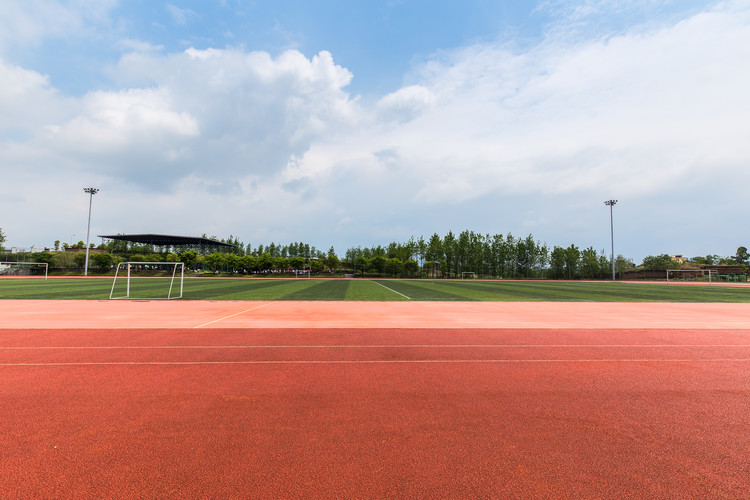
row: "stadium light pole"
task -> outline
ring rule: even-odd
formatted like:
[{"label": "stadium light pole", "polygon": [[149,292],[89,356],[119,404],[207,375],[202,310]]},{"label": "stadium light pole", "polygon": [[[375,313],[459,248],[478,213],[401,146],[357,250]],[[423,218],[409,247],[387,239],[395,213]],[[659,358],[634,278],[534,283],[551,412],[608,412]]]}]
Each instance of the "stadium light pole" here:
[{"label": "stadium light pole", "polygon": [[616,278],[615,273],[614,246],[613,231],[613,209],[612,207],[616,204],[618,200],[611,199],[604,202],[604,204],[610,207],[611,237],[611,252],[612,274],[612,278],[613,282]]},{"label": "stadium light pole", "polygon": [[93,196],[100,190],[97,188],[90,188],[84,188],[84,192],[90,194],[90,201],[88,219],[88,224],[86,246],[85,262],[84,271],[84,276],[87,276],[89,257],[89,250],[90,230],[91,212]]}]

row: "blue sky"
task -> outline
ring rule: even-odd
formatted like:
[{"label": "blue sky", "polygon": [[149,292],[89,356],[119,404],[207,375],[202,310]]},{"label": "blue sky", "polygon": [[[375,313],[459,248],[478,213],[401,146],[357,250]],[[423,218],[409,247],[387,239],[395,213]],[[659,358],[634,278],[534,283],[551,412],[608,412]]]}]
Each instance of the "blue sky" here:
[{"label": "blue sky", "polygon": [[[113,63],[128,49],[121,43],[125,40],[145,42],[168,52],[179,52],[191,47],[199,49],[237,47],[277,54],[290,49],[299,50],[309,57],[323,50],[333,53],[337,62],[355,74],[349,90],[356,93],[387,93],[402,84],[413,63],[430,57],[437,51],[504,37],[519,43],[538,37],[547,18],[544,11],[531,2],[501,2],[485,1],[467,2],[418,0],[381,2],[305,1],[259,2],[209,0],[166,3],[143,0],[130,0],[113,4],[106,21],[93,24],[91,36],[51,36],[23,53],[23,58],[40,71],[50,74],[56,87],[74,94],[82,94],[91,89],[93,81],[104,87],[109,83],[101,75],[102,61]],[[70,72],[70,62],[83,66],[83,72]],[[91,43],[92,36],[103,43]]]},{"label": "blue sky", "polygon": [[750,107],[750,5],[747,1],[637,0],[444,1],[400,0],[378,2],[206,0],[202,1],[30,0],[0,3],[0,170],[5,181],[0,184],[0,222],[9,246],[51,245],[55,240],[83,239],[88,205],[82,186],[97,185],[91,233],[146,232],[227,237],[231,234],[252,245],[304,240],[322,249],[379,244],[466,229],[534,237],[551,245],[609,248],[609,213],[602,201],[615,197],[616,251],[637,261],[650,254],[729,255],[748,242],[742,231],[750,149],[746,121]]}]

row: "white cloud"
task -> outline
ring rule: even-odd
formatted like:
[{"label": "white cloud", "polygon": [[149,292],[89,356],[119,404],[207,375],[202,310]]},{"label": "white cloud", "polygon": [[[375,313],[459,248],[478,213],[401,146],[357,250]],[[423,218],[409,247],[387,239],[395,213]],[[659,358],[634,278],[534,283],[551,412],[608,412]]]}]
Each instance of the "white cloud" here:
[{"label": "white cloud", "polygon": [[154,138],[155,134],[186,136],[198,136],[198,124],[189,114],[171,111],[168,92],[161,89],[140,89],[121,92],[95,92],[83,97],[83,115],[70,123],[72,129],[71,138],[76,136],[107,148],[122,144],[131,146]]},{"label": "white cloud", "polygon": [[[318,185],[344,185],[358,193],[351,197],[365,207],[399,207],[401,215],[425,208],[444,214],[447,208],[463,215],[463,228],[487,219],[457,207],[492,196],[501,200],[522,195],[547,199],[594,197],[595,203],[614,194],[645,207],[650,203],[677,203],[689,218],[697,208],[703,215],[713,211],[695,203],[713,179],[750,180],[750,173],[743,167],[750,150],[745,124],[750,108],[745,89],[750,88],[750,9],[730,3],[670,26],[571,44],[549,40],[528,51],[514,51],[504,44],[474,46],[441,55],[412,76],[418,83],[383,97],[375,108],[377,121],[363,120],[362,126],[315,143],[286,173]],[[557,218],[542,229],[556,234]],[[650,223],[658,219],[652,211],[641,214]],[[377,153],[391,151],[387,166]],[[569,211],[581,210],[577,205],[569,205]],[[365,221],[366,208],[358,214]]]},{"label": "white cloud", "polygon": [[50,85],[48,77],[39,73],[6,63],[0,57],[0,134],[4,133],[27,135],[35,126],[51,124],[62,118],[61,114],[67,106],[67,100],[60,95]]},{"label": "white cloud", "polygon": [[[0,163],[17,166],[10,175],[16,186],[36,182],[41,171],[50,179],[38,189],[48,213],[61,214],[49,231],[80,215],[77,203],[68,204],[69,193],[95,182],[103,188],[97,203],[104,232],[119,231],[236,234],[249,241],[302,239],[325,235],[324,247],[332,240],[367,245],[375,235],[397,239],[467,228],[490,232],[533,231],[536,237],[554,243],[587,245],[584,220],[610,196],[622,199],[616,210],[634,222],[632,232],[647,230],[671,237],[664,220],[674,220],[674,212],[658,213],[666,203],[700,224],[722,214],[723,197],[699,199],[708,206],[698,210],[696,200],[717,178],[729,181],[733,190],[750,180],[744,165],[750,153],[745,124],[750,108],[746,94],[750,84],[750,9],[739,2],[727,2],[678,22],[657,27],[642,26],[610,36],[573,41],[551,35],[538,45],[523,50],[506,43],[481,44],[440,53],[408,75],[409,84],[369,104],[352,97],[345,90],[353,76],[326,51],[309,58],[294,50],[277,55],[217,48],[164,54],[161,48],[135,42],[110,73],[119,90],[96,90],[76,99],[59,95],[43,74],[0,63]],[[5,185],[0,196],[17,207],[32,202]],[[11,238],[27,229],[19,226],[4,230]],[[0,211],[11,210],[9,202],[0,200]]]},{"label": "white cloud", "polygon": [[73,0],[66,2],[61,2],[57,0],[25,0],[23,1],[5,1],[0,7],[0,51],[8,45],[22,45],[37,44],[45,39],[72,36],[76,37],[80,36],[96,25],[109,25],[108,13],[117,5],[117,0]]},{"label": "white cloud", "polygon": [[171,4],[168,4],[166,7],[167,11],[175,24],[185,26],[191,21],[200,17],[197,13],[190,9],[184,9]]},{"label": "white cloud", "polygon": [[434,104],[435,98],[430,90],[420,85],[411,85],[402,88],[381,98],[377,104],[377,108],[381,118],[387,121],[392,120],[403,122],[409,121],[425,112]]}]

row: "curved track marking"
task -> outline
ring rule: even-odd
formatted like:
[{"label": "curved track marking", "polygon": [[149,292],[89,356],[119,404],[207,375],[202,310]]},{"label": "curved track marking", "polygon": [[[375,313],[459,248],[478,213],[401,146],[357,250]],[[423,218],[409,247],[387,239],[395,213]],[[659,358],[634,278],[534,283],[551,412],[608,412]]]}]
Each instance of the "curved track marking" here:
[{"label": "curved track marking", "polygon": [[208,322],[194,327],[196,329],[205,327],[234,317],[239,316],[258,309],[271,305],[274,302],[268,302],[239,312],[214,320]]}]

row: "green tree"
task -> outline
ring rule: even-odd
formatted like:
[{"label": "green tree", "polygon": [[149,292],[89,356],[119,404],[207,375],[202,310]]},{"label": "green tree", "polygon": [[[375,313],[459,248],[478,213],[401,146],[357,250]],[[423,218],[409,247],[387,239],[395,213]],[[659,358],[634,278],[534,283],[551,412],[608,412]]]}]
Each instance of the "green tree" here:
[{"label": "green tree", "polygon": [[458,265],[458,261],[456,253],[457,240],[452,232],[450,230],[443,239],[442,245],[444,257],[446,263],[445,268],[445,272],[448,278],[452,277],[457,271]]},{"label": "green tree", "polygon": [[47,263],[49,267],[52,267],[54,262],[54,255],[50,253],[46,252],[36,252],[31,254],[31,262]]},{"label": "green tree", "polygon": [[519,238],[516,243],[515,252],[515,261],[518,274],[522,277],[529,277],[531,273],[539,264],[543,264],[546,259],[546,255],[547,251],[546,247],[536,242],[530,233],[523,241]]},{"label": "green tree", "polygon": [[74,261],[75,267],[82,270],[84,268],[85,264],[85,253],[83,252],[79,252],[74,254]]},{"label": "green tree", "polygon": [[602,249],[599,254],[599,271],[598,273],[600,278],[607,277],[611,278],[611,274],[612,266],[611,259],[607,256],[606,251]]},{"label": "green tree", "polygon": [[516,277],[516,255],[517,239],[510,233],[508,233],[505,238],[503,245],[505,250],[503,265],[503,273],[504,277]]},{"label": "green tree", "polygon": [[622,279],[622,273],[628,270],[635,269],[635,264],[630,260],[619,254],[615,259],[615,265],[616,271]]},{"label": "green tree", "polygon": [[340,266],[340,261],[338,257],[335,253],[333,247],[331,247],[323,262],[324,262],[325,266],[329,268],[332,272],[336,272],[336,271]]},{"label": "green tree", "polygon": [[258,272],[258,258],[248,252],[246,255],[242,257],[242,265],[245,271],[249,271]]},{"label": "green tree", "polygon": [[113,263],[113,256],[109,253],[96,253],[91,255],[91,262],[93,266],[97,271],[101,273],[105,273],[111,270]]},{"label": "green tree", "polygon": [[385,267],[385,272],[390,275],[394,277],[399,274],[400,274],[403,264],[401,260],[395,257],[391,257],[386,260]]},{"label": "green tree", "polygon": [[0,252],[4,251],[4,244],[6,240],[6,237],[2,230],[2,228],[0,228]]},{"label": "green tree", "polygon": [[428,266],[431,271],[432,277],[435,277],[436,271],[439,263],[444,257],[442,240],[438,234],[434,233],[430,238],[426,250],[425,257],[428,262]]},{"label": "green tree", "polygon": [[416,243],[416,249],[419,260],[418,266],[421,268],[423,267],[428,246],[423,236],[420,236],[419,240]]},{"label": "green tree", "polygon": [[369,267],[369,259],[366,258],[363,253],[358,253],[354,259],[354,265],[355,271],[359,270],[363,278],[366,271]]},{"label": "green tree", "polygon": [[198,252],[195,250],[188,250],[179,254],[179,258],[185,265],[187,269],[195,269],[197,263],[198,257]]},{"label": "green tree", "polygon": [[403,271],[406,277],[414,277],[418,271],[420,267],[417,261],[410,259],[403,263]]},{"label": "green tree", "polygon": [[747,265],[750,254],[748,254],[748,250],[745,246],[740,246],[737,250],[734,259],[737,264],[743,265]]},{"label": "green tree", "polygon": [[218,271],[225,264],[224,255],[218,252],[215,252],[204,256],[203,262],[206,268],[213,271]]},{"label": "green tree", "polygon": [[309,262],[310,268],[313,273],[318,273],[322,271],[324,265],[322,261],[318,259],[311,259]]},{"label": "green tree", "polygon": [[575,278],[578,271],[578,267],[580,259],[580,250],[572,243],[565,251],[565,269],[568,279],[571,279]]},{"label": "green tree", "polygon": [[565,273],[566,251],[564,247],[554,246],[550,258],[550,269],[552,274],[552,278],[557,279],[561,279],[565,277]]},{"label": "green tree", "polygon": [[645,270],[664,270],[671,269],[675,267],[675,263],[673,259],[669,255],[665,254],[654,256],[651,255],[644,257],[642,264]]},{"label": "green tree", "polygon": [[61,269],[69,270],[73,268],[75,264],[74,259],[74,254],[69,252],[59,252],[54,254],[53,259],[54,267]]},{"label": "green tree", "polygon": [[497,234],[492,237],[490,245],[491,249],[491,265],[493,270],[492,272],[493,276],[501,277],[502,278],[507,276],[506,274],[507,264],[509,253],[506,241],[502,234]]},{"label": "green tree", "polygon": [[270,253],[263,253],[258,259],[258,266],[261,271],[265,271],[273,269],[274,262],[273,257]]},{"label": "green tree", "polygon": [[369,265],[371,269],[381,275],[384,273],[387,259],[384,255],[379,254],[370,259]]},{"label": "green tree", "polygon": [[584,278],[589,279],[596,277],[599,273],[599,269],[600,269],[598,256],[593,247],[585,248],[581,253],[581,272]]},{"label": "green tree", "polygon": [[305,261],[304,257],[297,255],[296,256],[290,257],[288,260],[289,267],[292,269],[298,270],[302,270],[304,265],[305,265]]},{"label": "green tree", "polygon": [[234,253],[230,253],[228,254],[224,254],[223,258],[224,260],[224,265],[233,273],[240,269],[242,266],[242,261],[240,256]]}]

